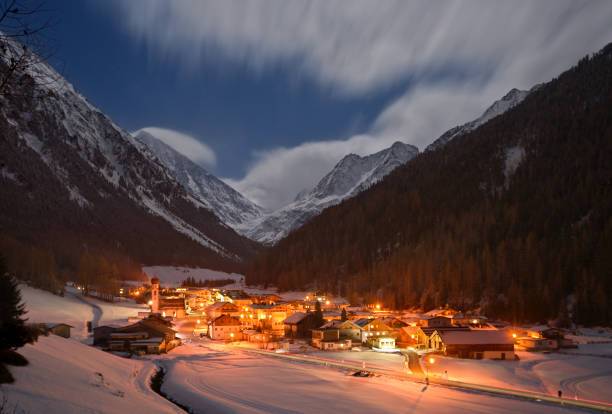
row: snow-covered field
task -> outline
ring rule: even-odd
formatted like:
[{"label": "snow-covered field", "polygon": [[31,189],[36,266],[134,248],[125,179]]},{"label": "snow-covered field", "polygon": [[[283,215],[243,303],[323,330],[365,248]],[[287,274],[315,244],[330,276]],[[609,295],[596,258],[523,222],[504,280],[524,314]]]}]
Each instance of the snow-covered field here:
[{"label": "snow-covered field", "polygon": [[[445,376],[449,379],[464,382],[553,394],[562,389],[565,396],[603,402],[612,403],[612,359],[579,355],[570,355],[554,353],[546,354],[539,353],[519,352],[520,361],[475,360],[451,358],[435,356],[435,364],[426,366],[431,376]],[[369,350],[361,352],[332,352],[314,351],[307,354],[319,357],[360,363],[365,362],[368,367],[399,371],[403,370],[403,357],[397,354],[378,353]]]},{"label": "snow-covered field", "polygon": [[149,278],[156,277],[160,280],[161,287],[175,287],[180,286],[182,281],[189,277],[193,277],[197,280],[214,280],[233,279],[234,283],[221,287],[224,289],[241,289],[249,294],[258,295],[270,293],[279,294],[284,300],[301,300],[307,295],[313,292],[301,291],[295,291],[279,293],[275,288],[266,288],[246,285],[244,275],[233,273],[229,273],[202,268],[195,268],[171,266],[148,266],[141,269]]},{"label": "snow-covered field", "polygon": [[27,313],[28,322],[35,323],[65,323],[74,327],[70,335],[84,341],[87,337],[86,325],[87,321],[94,321],[94,325],[107,324],[125,324],[129,316],[137,316],[138,312],[148,310],[148,306],[131,303],[110,303],[87,297],[83,297],[75,289],[67,288],[65,297],[61,297],[42,290],[33,288],[25,285],[20,285],[22,297]]},{"label": "snow-covered field", "polygon": [[29,365],[24,367],[10,367],[11,371],[16,380],[14,384],[3,385],[0,389],[8,399],[8,412],[17,414],[26,413],[159,413],[180,413],[184,412],[151,390],[149,386],[149,379],[156,367],[151,361],[132,360],[121,358],[73,340],[51,335],[47,337],[42,337],[33,345],[27,345],[18,351],[29,360]]},{"label": "snow-covered field", "polygon": [[235,283],[223,287],[231,289],[244,287],[244,276],[239,274],[222,272],[209,269],[169,266],[149,266],[141,268],[144,273],[151,278],[155,276],[159,279],[161,287],[173,287],[180,286],[182,281],[189,277],[193,277],[197,280],[212,280],[233,279]]},{"label": "snow-covered field", "polygon": [[574,410],[510,398],[505,398],[435,386],[426,387],[422,384],[382,377],[359,378],[353,376],[348,372],[322,366],[252,355],[230,346],[208,343],[192,343],[175,349],[160,361],[167,369],[166,379],[162,390],[179,402],[193,409],[195,413],[308,413],[348,412],[355,413],[400,413],[427,412],[450,413],[464,412],[477,413],[516,413],[569,412]]}]

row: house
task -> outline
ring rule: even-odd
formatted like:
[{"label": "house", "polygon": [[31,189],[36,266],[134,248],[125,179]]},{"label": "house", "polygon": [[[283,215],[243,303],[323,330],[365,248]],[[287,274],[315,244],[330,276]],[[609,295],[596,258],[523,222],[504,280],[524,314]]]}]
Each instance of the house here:
[{"label": "house", "polygon": [[223,314],[212,320],[208,324],[208,334],[211,339],[218,340],[227,340],[229,341],[242,340],[242,329],[240,319],[229,315]]},{"label": "house", "polygon": [[157,315],[152,315],[136,323],[121,328],[101,327],[94,329],[94,345],[106,345],[110,351],[122,351],[152,353],[158,354],[159,353],[167,352],[180,344],[170,323]]},{"label": "house", "polygon": [[185,299],[182,297],[159,297],[159,311],[163,317],[185,318],[186,314],[185,309]]},{"label": "house", "polygon": [[70,330],[73,326],[63,323],[44,323],[40,325],[41,329],[45,332],[51,333],[58,336],[66,338],[70,338]]},{"label": "house", "polygon": [[362,318],[354,321],[355,325],[359,326],[361,333],[361,342],[366,343],[368,338],[372,336],[388,336],[392,334],[393,329],[385,324],[379,319],[375,318]]},{"label": "house", "polygon": [[437,308],[439,309],[434,309],[429,311],[425,313],[425,316],[430,317],[444,317],[451,318],[455,316],[455,315],[459,313],[459,311],[449,308]]},{"label": "house", "polygon": [[400,329],[409,325],[408,323],[394,316],[390,316],[379,319],[383,322],[383,323],[395,330],[399,332]]},{"label": "house", "polygon": [[228,302],[217,302],[213,304],[206,307],[205,311],[207,316],[209,320],[215,319],[222,315],[237,316],[240,314],[239,308],[232,303]]},{"label": "house", "polygon": [[312,333],[311,332],[314,327],[316,315],[313,313],[296,312],[283,320],[285,337],[292,338],[300,338],[311,337]]},{"label": "house", "polygon": [[315,329],[312,330],[312,345],[322,350],[350,350],[352,345],[351,339],[340,339],[340,331],[337,327],[328,326]]},{"label": "house", "polygon": [[476,315],[470,315],[456,314],[452,319],[452,324],[455,325],[477,327],[488,326],[488,319],[486,316]]},{"label": "house", "polygon": [[281,297],[275,294],[267,294],[263,295],[254,295],[250,297],[252,301],[253,304],[264,304],[273,305],[282,301]]},{"label": "house", "polygon": [[372,337],[368,338],[368,345],[374,348],[385,351],[391,350],[396,348],[395,338],[390,337],[383,336],[379,337]]},{"label": "house", "polygon": [[451,325],[451,319],[447,317],[443,316],[426,316],[426,317],[419,319],[418,325],[421,326],[430,328],[445,327]]},{"label": "house", "polygon": [[331,320],[320,327],[323,329],[332,328],[339,329],[339,339],[351,339],[352,343],[357,343],[361,342],[361,327],[357,325],[352,321],[348,320],[344,321],[340,320]]},{"label": "house", "polygon": [[229,301],[235,305],[239,308],[242,308],[249,305],[253,303],[250,296],[245,293],[244,291],[240,290],[228,290],[224,292],[225,296],[229,298]]},{"label": "house", "polygon": [[532,351],[532,352],[557,350],[559,347],[558,341],[555,339],[539,338],[530,337],[520,337],[516,339],[519,349],[521,348],[527,351]]},{"label": "house", "polygon": [[276,336],[284,336],[284,325],[283,321],[287,318],[290,311],[288,305],[281,303],[276,304],[253,304],[246,307],[248,310],[244,317],[245,325],[251,328],[259,328],[266,331],[269,331]]},{"label": "house", "polygon": [[446,330],[436,331],[430,336],[430,344],[431,348],[438,350],[449,356],[455,356],[461,358],[484,359],[515,359],[514,346],[514,340],[510,334],[506,331],[494,330]]}]

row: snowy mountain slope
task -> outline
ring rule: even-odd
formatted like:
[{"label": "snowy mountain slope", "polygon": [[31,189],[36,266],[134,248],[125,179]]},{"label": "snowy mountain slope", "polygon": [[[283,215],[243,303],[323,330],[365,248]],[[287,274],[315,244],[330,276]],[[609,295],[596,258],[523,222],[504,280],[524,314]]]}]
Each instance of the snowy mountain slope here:
[{"label": "snowy mountain slope", "polygon": [[236,230],[240,229],[243,224],[254,220],[263,214],[263,210],[245,197],[191,160],[160,140],[149,132],[144,130],[140,130],[133,134],[139,140],[146,144],[162,163],[183,186],[200,200],[226,224]]},{"label": "snowy mountain slope", "polygon": [[40,337],[37,343],[26,346],[18,351],[29,360],[29,365],[22,367],[10,367],[11,371],[16,381],[12,384],[3,385],[2,390],[7,399],[7,409],[16,413],[146,413],[183,413],[183,411],[150,389],[149,381],[155,370],[155,365],[149,361],[122,358],[70,339],[51,335],[47,337]]},{"label": "snowy mountain slope", "polygon": [[243,230],[246,236],[266,244],[273,244],[300,226],[327,207],[337,204],[343,200],[354,196],[380,180],[398,166],[403,164],[418,154],[418,149],[413,146],[396,141],[391,147],[371,155],[363,157],[353,154],[346,155],[312,190],[301,192],[291,204],[255,220],[248,229]]},{"label": "snowy mountain slope", "polygon": [[[0,162],[3,169],[0,208],[0,229],[22,238],[44,240],[51,244],[56,243],[61,234],[62,241],[77,246],[92,243],[100,247],[125,250],[140,261],[160,259],[165,261],[198,255],[218,267],[221,263],[237,263],[251,255],[254,245],[220,223],[205,203],[187,192],[144,144],[116,125],[47,64],[38,62],[19,75],[19,81],[9,85],[8,93],[0,97],[0,133],[4,138],[0,143]],[[166,255],[153,255],[158,250]]]},{"label": "snowy mountain slope", "polygon": [[426,147],[425,151],[435,150],[446,144],[451,140],[474,130],[488,121],[502,114],[522,102],[529,94],[537,89],[541,85],[537,85],[528,90],[520,90],[515,88],[511,90],[503,97],[499,100],[494,102],[479,118],[456,127],[450,129],[433,142],[433,143]]}]

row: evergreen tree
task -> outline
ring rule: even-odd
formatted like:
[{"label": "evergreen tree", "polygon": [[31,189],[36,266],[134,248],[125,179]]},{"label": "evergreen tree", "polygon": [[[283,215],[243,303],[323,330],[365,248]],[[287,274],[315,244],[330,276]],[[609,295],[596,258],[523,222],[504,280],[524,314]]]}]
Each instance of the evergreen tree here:
[{"label": "evergreen tree", "polygon": [[321,308],[321,303],[317,300],[315,306],[315,312],[314,325],[317,329],[318,328],[323,325],[324,322],[323,315]]},{"label": "evergreen tree", "polygon": [[4,259],[0,255],[0,351],[13,350],[23,346],[33,340],[31,333],[25,325],[26,319],[21,319],[26,312],[16,280],[5,270]]},{"label": "evergreen tree", "polygon": [[342,308],[341,317],[341,321],[345,321],[349,319],[348,318],[347,313],[345,308]]}]

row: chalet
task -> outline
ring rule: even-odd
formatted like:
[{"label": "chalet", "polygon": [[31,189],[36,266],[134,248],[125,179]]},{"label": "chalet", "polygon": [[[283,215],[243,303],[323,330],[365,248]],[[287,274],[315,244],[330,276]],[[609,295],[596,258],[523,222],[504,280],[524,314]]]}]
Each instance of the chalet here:
[{"label": "chalet", "polygon": [[163,317],[184,318],[186,314],[185,311],[185,299],[182,297],[159,297],[159,312]]},{"label": "chalet", "polygon": [[70,331],[73,326],[63,323],[44,323],[40,324],[40,328],[45,332],[51,333],[58,336],[66,338],[70,338]]},{"label": "chalet", "polygon": [[278,303],[282,301],[281,297],[275,294],[266,294],[264,295],[254,295],[250,297],[251,300],[253,304],[262,304],[273,305]]},{"label": "chalet", "polygon": [[451,318],[455,316],[455,315],[459,313],[459,311],[453,309],[447,308],[437,308],[439,309],[434,309],[429,311],[425,313],[425,316],[430,317],[444,317]]},{"label": "chalet", "polygon": [[455,325],[477,327],[488,326],[488,319],[486,316],[474,315],[470,315],[456,314],[452,319],[452,324]]},{"label": "chalet", "polygon": [[408,323],[398,318],[393,316],[389,316],[389,317],[380,318],[382,322],[386,325],[399,332],[400,329],[409,325]]},{"label": "chalet", "polygon": [[396,347],[395,339],[391,337],[372,337],[368,339],[368,344],[373,348],[384,351],[395,349]]},{"label": "chalet", "polygon": [[285,319],[283,321],[285,337],[292,338],[302,338],[311,337],[312,333],[311,332],[314,327],[315,321],[315,314],[313,313],[296,312]]},{"label": "chalet", "polygon": [[350,350],[353,342],[349,339],[340,339],[340,329],[329,326],[312,330],[312,345],[322,350]]},{"label": "chalet", "polygon": [[284,335],[284,325],[283,321],[289,316],[288,313],[290,313],[288,305],[281,303],[271,305],[265,304],[253,304],[246,307],[248,309],[248,313],[244,315],[245,325],[253,328],[258,327],[263,330],[271,331],[274,335],[279,336]]},{"label": "chalet", "polygon": [[360,327],[361,333],[361,342],[366,343],[369,337],[384,336],[388,336],[392,333],[393,329],[385,324],[379,319],[362,318],[353,322]]},{"label": "chalet", "polygon": [[239,308],[242,308],[249,305],[253,303],[250,296],[245,293],[244,291],[240,290],[228,290],[223,293],[230,299],[228,300]]},{"label": "chalet", "polygon": [[217,302],[213,304],[206,307],[205,311],[207,316],[209,320],[215,319],[222,315],[237,316],[240,314],[239,308],[232,303],[228,302]]},{"label": "chalet", "polygon": [[447,317],[443,316],[426,316],[426,317],[419,319],[418,325],[421,326],[430,328],[445,327],[451,325],[451,319]]},{"label": "chalet", "polygon": [[526,351],[538,352],[555,350],[559,348],[558,342],[556,339],[538,338],[531,337],[527,336],[528,337],[520,337],[516,339],[519,349],[522,349]]},{"label": "chalet", "polygon": [[361,328],[353,322],[348,320],[344,321],[338,320],[333,320],[324,324],[321,329],[333,328],[339,330],[339,339],[350,339],[354,343],[359,343],[361,340]]},{"label": "chalet", "polygon": [[507,331],[491,330],[470,330],[466,331],[462,330],[447,330],[445,331],[435,331],[430,338],[430,344],[431,348],[438,350],[449,356],[455,356],[461,358],[484,359],[515,359],[514,348],[514,341],[511,335]]},{"label": "chalet", "polygon": [[219,316],[208,323],[208,334],[211,339],[218,340],[225,340],[229,341],[240,340],[242,339],[242,329],[240,320],[238,318],[224,314]]},{"label": "chalet", "polygon": [[110,351],[122,351],[152,353],[158,354],[159,353],[167,352],[180,344],[180,340],[177,339],[170,323],[156,315],[153,315],[148,318],[127,326],[118,328],[104,327],[99,327],[94,330],[94,345],[105,345]]}]

